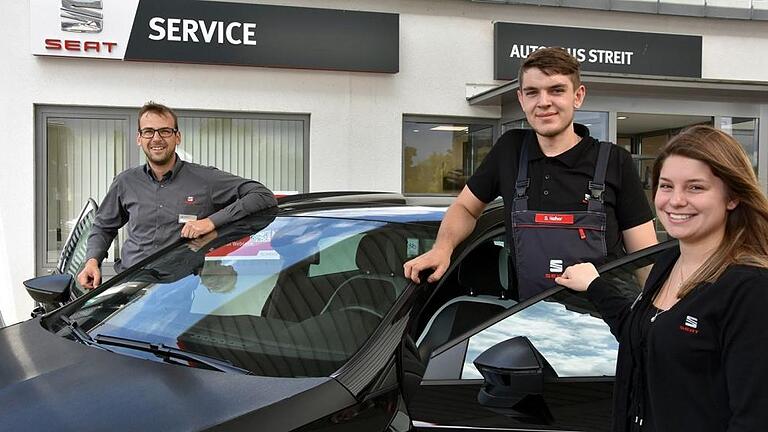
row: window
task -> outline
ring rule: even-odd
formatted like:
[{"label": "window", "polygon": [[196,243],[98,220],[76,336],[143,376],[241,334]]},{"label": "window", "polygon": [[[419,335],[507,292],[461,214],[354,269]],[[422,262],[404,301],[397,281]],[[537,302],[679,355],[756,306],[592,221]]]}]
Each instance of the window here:
[{"label": "window", "polygon": [[[574,117],[574,122],[581,124],[589,128],[591,136],[601,141],[608,141],[608,112],[576,111]],[[512,129],[532,129],[526,119],[519,119],[502,124],[502,133]]]},{"label": "window", "polygon": [[310,265],[309,272],[310,277],[356,270],[358,269],[356,262],[356,251],[363,234],[357,234],[347,237],[329,237],[318,240],[318,246],[320,250],[317,263]]},{"label": "window", "polygon": [[458,194],[492,147],[495,139],[495,120],[464,120],[458,121],[434,119],[406,118],[403,123],[403,193],[454,194]]},{"label": "window", "polygon": [[758,118],[720,117],[720,129],[733,136],[736,140],[740,142],[751,161],[755,173],[757,173],[758,167]]},{"label": "window", "polygon": [[248,178],[256,179],[274,190],[298,192],[305,191],[305,156],[304,152],[305,120],[300,119],[239,118],[225,117],[220,113],[210,116],[181,113],[179,117],[179,128],[182,132],[182,145],[177,149],[182,159],[205,165],[211,165],[223,170]]},{"label": "window", "polygon": [[[88,113],[78,116],[50,114],[45,116],[43,125],[45,140],[42,155],[47,155],[42,165],[45,169],[45,228],[43,254],[43,264],[47,267],[53,267],[58,259],[59,253],[78,218],[80,212],[90,196],[100,203],[106,193],[112,179],[126,166],[128,146],[132,136],[130,132],[130,118],[126,115],[105,116]],[[119,252],[115,244],[110,252],[110,256],[116,256]]]},{"label": "window", "polygon": [[[409,283],[401,274],[409,243],[415,239],[434,239],[437,228],[395,223],[305,216],[272,216],[254,215],[221,229],[218,236],[198,250],[182,244],[170,248],[133,271],[126,272],[111,281],[112,286],[78,307],[70,316],[89,333],[152,341],[221,359],[262,376],[291,377],[327,376],[347,362],[370,337]],[[350,272],[340,268],[323,275],[308,277],[307,267],[325,258],[324,249],[350,248],[360,267]],[[119,353],[137,355],[134,351],[115,349]],[[355,244],[347,239],[359,239]]]},{"label": "window", "polygon": [[478,355],[495,344],[516,336],[526,336],[548,361],[559,377],[596,376],[610,376],[614,374],[618,344],[606,325],[595,311],[591,304],[585,303],[583,299],[568,291],[564,290],[517,313],[476,335],[470,339],[462,373],[462,379],[483,379],[472,362]]},{"label": "window", "polygon": [[[37,224],[39,231],[37,235],[37,273],[42,274],[54,269],[59,253],[87,199],[92,197],[98,204],[103,199],[113,178],[124,170],[144,163],[144,156],[135,141],[138,109],[65,107],[37,107],[36,116],[37,139],[36,148],[38,186],[36,192],[38,199]],[[219,168],[247,178],[257,179],[273,190],[303,192],[308,189],[308,116],[217,112],[213,113],[177,110],[182,141],[177,151],[181,159]],[[122,231],[110,250],[107,262],[112,262],[120,253]]]},{"label": "window", "polygon": [[[461,379],[483,379],[472,362],[485,350],[498,343],[517,336],[526,336],[552,367],[559,378],[614,376],[618,344],[596,309],[586,298],[585,294],[562,289],[542,300],[534,303],[474,335],[469,339],[461,374]],[[634,299],[641,291],[642,284],[638,280],[638,274],[644,278],[661,251],[672,245],[666,244],[651,248],[654,252],[639,252],[635,259],[607,271],[601,272],[601,276],[611,282],[616,290],[624,294],[627,299]]]}]

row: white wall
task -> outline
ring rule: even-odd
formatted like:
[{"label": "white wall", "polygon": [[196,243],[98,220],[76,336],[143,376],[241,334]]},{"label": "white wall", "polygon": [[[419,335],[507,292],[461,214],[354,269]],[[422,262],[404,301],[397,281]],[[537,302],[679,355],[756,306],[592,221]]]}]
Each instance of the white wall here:
[{"label": "white wall", "polygon": [[29,24],[29,4],[25,1],[4,2],[5,25],[0,26],[2,57],[0,64],[0,127],[4,134],[4,166],[0,173],[0,308],[6,323],[25,319],[32,305],[20,282],[34,276],[34,104],[137,107],[150,98],[180,109],[235,110],[310,114],[310,190],[361,189],[401,191],[402,114],[500,117],[500,107],[470,107],[465,100],[466,83],[493,83],[493,21],[500,21],[704,35],[704,78],[763,80],[768,63],[768,39],[763,22],[730,21],[605,12],[573,9],[482,4],[461,0],[288,0],[252,2],[400,13],[400,73],[394,75],[238,67],[144,63],[40,57],[30,55]]}]

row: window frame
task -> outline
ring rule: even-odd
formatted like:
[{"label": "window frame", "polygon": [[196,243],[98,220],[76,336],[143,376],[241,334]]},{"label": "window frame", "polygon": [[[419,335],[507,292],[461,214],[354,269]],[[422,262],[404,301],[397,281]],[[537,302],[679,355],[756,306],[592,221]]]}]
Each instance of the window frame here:
[{"label": "window frame", "polygon": [[401,193],[405,196],[437,195],[442,196],[455,196],[458,194],[450,193],[409,192],[405,192],[406,179],[404,163],[405,135],[405,123],[411,122],[414,123],[448,123],[472,125],[490,125],[492,129],[491,135],[492,137],[492,145],[494,145],[500,136],[500,132],[501,127],[499,118],[472,117],[428,115],[424,115],[404,114],[401,121],[400,166]]},{"label": "window frame", "polygon": [[[112,120],[127,121],[127,127],[123,131],[127,139],[122,150],[122,155],[125,165],[116,171],[120,172],[143,164],[145,159],[141,150],[135,143],[136,129],[139,107],[34,104],[34,114],[35,210],[35,243],[35,274],[39,276],[53,273],[56,267],[56,262],[48,262],[47,252],[48,176],[49,155],[47,122],[51,118]],[[178,109],[173,109],[178,117],[206,117],[253,120],[282,120],[303,121],[302,178],[303,190],[296,191],[302,193],[310,190],[310,113],[281,113]],[[111,263],[105,262],[101,269],[104,276],[114,276],[115,272]],[[78,208],[85,203],[77,203]]]},{"label": "window frame", "polygon": [[[47,247],[48,181],[48,166],[49,156],[47,124],[49,118],[80,119],[84,118],[110,120],[125,120],[127,126],[123,131],[126,137],[133,137],[131,125],[136,125],[138,109],[120,108],[108,108],[69,106],[41,106],[35,105],[35,208],[35,265],[36,275],[43,275],[52,273],[56,268],[56,263],[47,262]],[[123,170],[131,166],[137,166],[139,162],[139,152],[136,147],[132,147],[129,140],[123,149],[123,159],[128,166],[122,168]],[[105,275],[115,275],[112,263],[104,263],[102,270]],[[79,203],[76,207],[80,208],[85,203]]]},{"label": "window frame", "polygon": [[[427,364],[427,373],[429,373],[428,363],[436,360],[442,369],[446,367],[440,363],[446,363],[440,357],[444,355],[450,358],[456,357],[456,351],[460,350],[465,353],[468,346],[468,342],[470,338],[512,315],[516,314],[522,310],[551,296],[566,288],[562,286],[556,286],[516,304],[505,311],[488,319],[482,323],[451,339],[433,350]],[[674,239],[647,248],[629,255],[620,258],[598,267],[598,272],[603,273],[611,271],[626,264],[648,256],[660,253],[673,247],[678,243]],[[482,379],[461,379],[461,374],[458,379],[429,378],[434,380],[456,382],[457,384],[482,382]],[[577,380],[597,380],[606,379],[613,380],[614,377],[575,377],[571,378],[560,378],[560,381]],[[492,237],[498,230],[493,230],[490,234],[479,239],[478,243]],[[463,365],[465,354],[460,357]]]}]

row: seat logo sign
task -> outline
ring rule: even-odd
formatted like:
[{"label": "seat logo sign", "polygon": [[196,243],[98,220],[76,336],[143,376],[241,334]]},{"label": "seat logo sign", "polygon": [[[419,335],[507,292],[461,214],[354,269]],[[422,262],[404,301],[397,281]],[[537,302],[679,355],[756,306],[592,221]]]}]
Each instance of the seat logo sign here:
[{"label": "seat logo sign", "polygon": [[103,15],[102,11],[103,7],[101,0],[61,0],[61,31],[80,33],[100,33],[103,28]]}]

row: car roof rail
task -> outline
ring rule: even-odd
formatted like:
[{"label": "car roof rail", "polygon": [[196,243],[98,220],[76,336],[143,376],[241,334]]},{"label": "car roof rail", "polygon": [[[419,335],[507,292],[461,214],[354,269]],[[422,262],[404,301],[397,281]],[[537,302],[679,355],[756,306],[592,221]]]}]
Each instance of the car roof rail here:
[{"label": "car roof rail", "polygon": [[292,195],[287,195],[277,199],[278,205],[281,204],[312,199],[318,199],[334,197],[357,195],[387,194],[393,194],[393,192],[375,191],[330,191],[326,192],[317,192],[303,193]]}]

